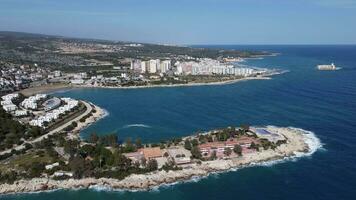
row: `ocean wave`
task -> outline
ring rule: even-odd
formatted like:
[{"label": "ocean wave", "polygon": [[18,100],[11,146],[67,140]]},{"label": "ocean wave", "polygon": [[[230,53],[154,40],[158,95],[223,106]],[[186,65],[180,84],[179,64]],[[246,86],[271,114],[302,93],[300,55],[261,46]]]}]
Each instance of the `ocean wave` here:
[{"label": "ocean wave", "polygon": [[109,111],[103,108],[100,109],[102,109],[104,114],[103,114],[102,118],[104,118],[110,115]]},{"label": "ocean wave", "polygon": [[126,125],[122,127],[125,128],[138,127],[145,128],[151,128],[151,126],[143,124],[128,124],[130,125]]},{"label": "ocean wave", "polygon": [[88,190],[89,189],[100,192],[101,191],[113,191],[112,187],[100,185],[91,185],[93,186],[89,186]]}]

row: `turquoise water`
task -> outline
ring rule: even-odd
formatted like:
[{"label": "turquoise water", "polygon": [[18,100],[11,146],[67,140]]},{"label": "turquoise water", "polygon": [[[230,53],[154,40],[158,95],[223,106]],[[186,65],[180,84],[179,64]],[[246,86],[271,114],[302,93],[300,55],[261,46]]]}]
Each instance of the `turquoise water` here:
[{"label": "turquoise water", "polygon": [[[64,190],[46,193],[2,196],[0,199],[135,199],[284,199],[356,199],[356,55],[356,46],[218,46],[223,48],[267,50],[281,53],[281,55],[260,60],[249,60],[246,64],[257,66],[287,69],[291,72],[277,76],[270,80],[257,80],[241,82],[229,85],[167,88],[131,89],[126,90],[106,89],[79,89],[55,93],[59,96],[67,96],[91,101],[107,110],[110,115],[81,132],[83,138],[94,132],[101,134],[116,132],[121,139],[141,137],[145,141],[153,142],[173,137],[187,135],[197,131],[245,123],[261,125],[293,126],[312,131],[323,142],[323,147],[311,156],[275,164],[247,168],[225,173],[186,183],[167,186],[148,192],[121,192],[90,190],[64,191]],[[343,69],[338,71],[316,71],[316,64],[323,64],[333,62]]]}]

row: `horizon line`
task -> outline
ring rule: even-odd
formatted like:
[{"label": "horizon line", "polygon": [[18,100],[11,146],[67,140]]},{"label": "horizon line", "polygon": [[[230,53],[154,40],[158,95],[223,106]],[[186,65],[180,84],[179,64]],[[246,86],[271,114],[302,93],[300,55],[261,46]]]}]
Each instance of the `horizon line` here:
[{"label": "horizon line", "polygon": [[182,43],[182,44],[175,43],[153,42],[146,41],[146,42],[141,41],[137,41],[112,39],[97,38],[83,37],[76,36],[60,35],[49,34],[45,33],[31,32],[4,30],[0,30],[0,32],[7,33],[17,33],[30,34],[46,36],[53,37],[57,37],[71,39],[95,40],[109,41],[114,42],[124,42],[129,43],[133,42],[138,43],[152,44],[159,45],[185,46],[239,46],[342,46],[340,45],[347,46],[352,46],[356,45],[356,41],[355,43],[208,43],[198,44],[200,43],[192,44],[186,44]]}]

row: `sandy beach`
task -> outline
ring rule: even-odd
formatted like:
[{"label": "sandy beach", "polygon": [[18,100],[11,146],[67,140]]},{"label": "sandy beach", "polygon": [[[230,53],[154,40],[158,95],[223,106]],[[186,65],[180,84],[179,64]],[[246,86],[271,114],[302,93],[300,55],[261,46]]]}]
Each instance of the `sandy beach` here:
[{"label": "sandy beach", "polygon": [[109,190],[148,190],[164,184],[172,184],[177,182],[186,181],[198,177],[204,177],[216,172],[225,172],[230,170],[234,170],[245,167],[253,166],[267,162],[279,161],[299,157],[308,156],[315,152],[321,146],[320,142],[313,133],[299,129],[290,127],[284,128],[269,126],[266,128],[272,131],[277,131],[285,136],[287,143],[281,145],[274,150],[265,150],[258,152],[243,155],[242,157],[238,157],[227,160],[218,160],[202,162],[202,164],[192,164],[184,166],[184,170],[170,171],[157,171],[146,174],[134,174],[129,176],[122,180],[103,178],[98,179],[92,178],[86,178],[77,180],[73,179],[63,180],[59,181],[48,178],[38,178],[30,180],[21,180],[17,181],[13,184],[6,184],[0,185],[0,194],[35,192],[60,189],[89,189],[95,187],[105,188]]}]

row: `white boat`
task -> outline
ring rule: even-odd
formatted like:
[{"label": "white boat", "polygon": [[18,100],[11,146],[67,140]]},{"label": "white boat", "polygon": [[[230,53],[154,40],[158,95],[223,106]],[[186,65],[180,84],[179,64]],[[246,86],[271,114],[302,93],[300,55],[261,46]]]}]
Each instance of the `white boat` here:
[{"label": "white boat", "polygon": [[317,69],[320,70],[337,70],[338,68],[334,65],[336,64],[332,63],[329,65],[317,65]]}]

